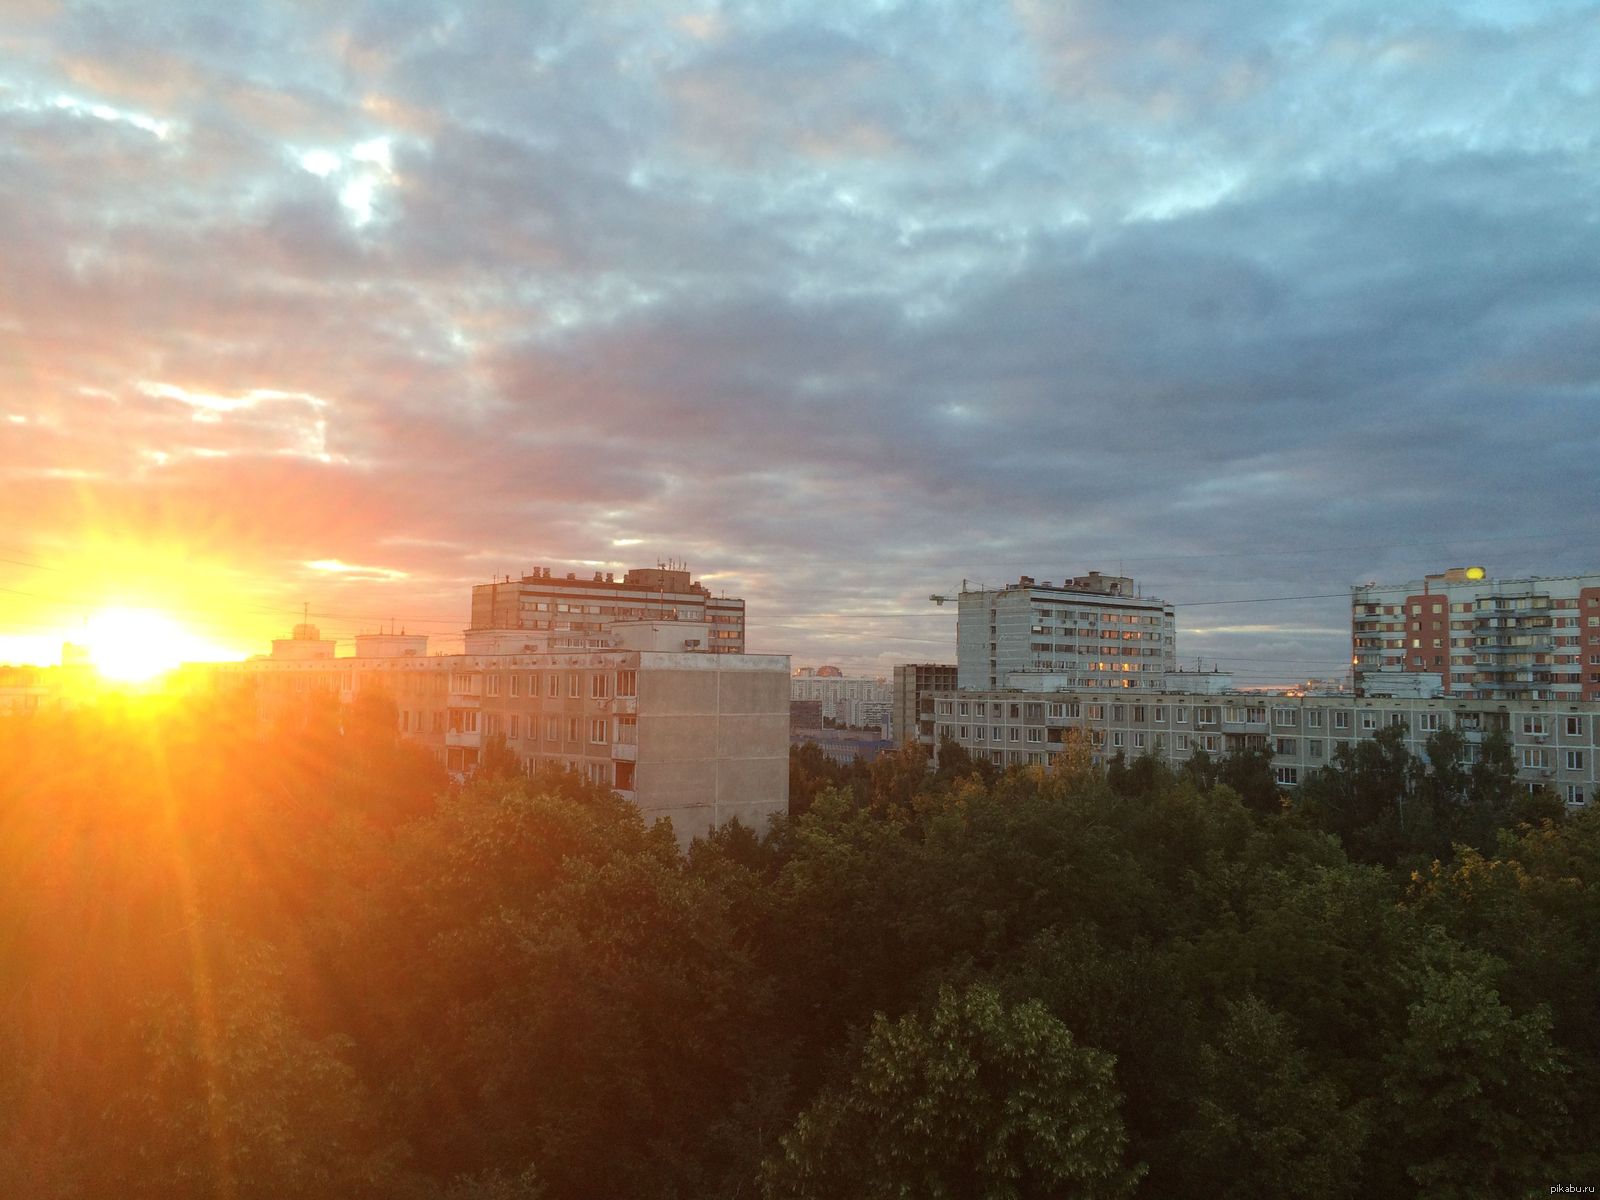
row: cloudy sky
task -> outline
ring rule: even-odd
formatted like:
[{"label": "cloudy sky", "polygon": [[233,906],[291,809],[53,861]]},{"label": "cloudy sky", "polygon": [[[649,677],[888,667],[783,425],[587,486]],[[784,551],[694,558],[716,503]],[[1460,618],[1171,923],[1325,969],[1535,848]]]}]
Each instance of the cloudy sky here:
[{"label": "cloudy sky", "polygon": [[559,0],[519,3],[90,4],[8,0],[0,14],[0,631],[6,655],[55,654],[63,628],[109,601],[157,604],[245,653],[310,609],[340,638],[389,618],[442,636],[465,623],[469,584],[540,564],[584,572],[683,558],[708,585],[748,599],[752,648],[879,673],[896,661],[953,659],[954,614],[926,600],[961,586],[1120,568],[1179,607],[1179,649],[1263,683],[1335,673],[1348,657],[1348,586],[1477,562],[1499,575],[1600,570],[1600,6],[1593,3],[1194,3],[1190,0],[812,4]]}]

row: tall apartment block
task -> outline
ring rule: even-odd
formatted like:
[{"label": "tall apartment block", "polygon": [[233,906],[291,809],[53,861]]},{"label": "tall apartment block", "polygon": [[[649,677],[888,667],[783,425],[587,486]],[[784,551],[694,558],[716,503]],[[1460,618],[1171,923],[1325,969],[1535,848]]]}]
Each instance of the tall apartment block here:
[{"label": "tall apartment block", "polygon": [[1056,584],[1022,576],[1017,583],[998,590],[972,589],[959,593],[957,670],[960,689],[1049,691],[1073,688],[1161,689],[1165,674],[1176,668],[1173,605],[1141,594],[1132,578],[1091,573]]},{"label": "tall apartment block", "polygon": [[1352,588],[1352,660],[1356,690],[1362,694],[1380,692],[1396,675],[1438,674],[1445,695],[1480,700],[1600,701],[1600,575],[1494,579],[1479,567],[1465,567],[1398,584],[1371,584]]},{"label": "tall apartment block", "polygon": [[475,645],[474,633],[526,632],[529,641],[550,649],[596,649],[607,644],[603,634],[615,621],[676,621],[706,625],[704,645],[693,648],[713,653],[743,653],[745,648],[745,607],[743,599],[715,596],[687,570],[669,563],[657,567],[631,569],[618,581],[612,573],[595,572],[591,578],[581,578],[574,572],[557,578],[548,567],[518,578],[473,586],[468,647]]}]

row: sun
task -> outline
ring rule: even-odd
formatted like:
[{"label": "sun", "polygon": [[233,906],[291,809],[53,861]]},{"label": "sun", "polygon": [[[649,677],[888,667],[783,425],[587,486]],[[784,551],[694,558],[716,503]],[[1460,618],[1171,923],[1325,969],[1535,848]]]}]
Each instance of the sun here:
[{"label": "sun", "polygon": [[84,640],[90,661],[103,678],[124,683],[145,683],[196,657],[202,643],[168,616],[154,610],[112,606],[99,611],[88,620]]}]

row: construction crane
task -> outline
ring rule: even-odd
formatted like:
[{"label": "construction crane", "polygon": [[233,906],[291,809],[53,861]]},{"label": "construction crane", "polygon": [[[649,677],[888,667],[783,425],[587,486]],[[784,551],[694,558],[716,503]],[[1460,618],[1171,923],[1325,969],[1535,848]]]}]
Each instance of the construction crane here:
[{"label": "construction crane", "polygon": [[[939,594],[933,594],[928,597],[929,601],[941,607],[947,602],[953,602],[957,600],[957,596],[950,596]],[[962,581],[961,592],[967,592],[969,582],[965,577]]]}]

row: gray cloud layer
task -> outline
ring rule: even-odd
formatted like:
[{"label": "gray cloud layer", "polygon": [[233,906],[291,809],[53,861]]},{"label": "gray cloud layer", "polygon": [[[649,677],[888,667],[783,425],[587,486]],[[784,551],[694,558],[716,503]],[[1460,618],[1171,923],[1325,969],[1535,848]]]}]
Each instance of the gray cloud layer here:
[{"label": "gray cloud layer", "polygon": [[[464,583],[532,564],[681,557],[751,603],[753,647],[882,671],[891,660],[950,657],[954,622],[923,599],[960,583],[1122,566],[1174,601],[1319,593],[1472,560],[1501,573],[1594,570],[1600,368],[1600,8],[1593,4],[1068,5],[1017,0],[1014,5],[582,4],[282,6],[225,12],[213,4],[13,6],[0,30],[0,327],[4,462],[30,492],[24,528],[60,546],[91,501],[124,513],[205,511],[225,543],[298,589],[297,564],[329,558],[407,571],[410,608],[464,614]],[[1179,648],[1232,663],[1251,681],[1333,673],[1347,654],[1345,605],[1336,599],[1189,610]],[[394,603],[395,585],[350,581],[336,601],[354,613]]]}]

